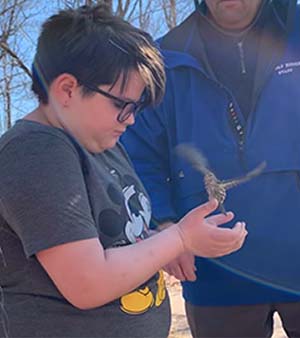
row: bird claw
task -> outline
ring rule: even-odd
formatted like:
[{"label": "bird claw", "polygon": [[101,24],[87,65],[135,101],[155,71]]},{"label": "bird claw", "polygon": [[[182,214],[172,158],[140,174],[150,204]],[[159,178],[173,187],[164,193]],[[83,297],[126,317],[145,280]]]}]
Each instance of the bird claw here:
[{"label": "bird claw", "polygon": [[219,203],[219,204],[218,208],[220,212],[224,214],[226,217],[227,213],[226,211],[223,203]]}]

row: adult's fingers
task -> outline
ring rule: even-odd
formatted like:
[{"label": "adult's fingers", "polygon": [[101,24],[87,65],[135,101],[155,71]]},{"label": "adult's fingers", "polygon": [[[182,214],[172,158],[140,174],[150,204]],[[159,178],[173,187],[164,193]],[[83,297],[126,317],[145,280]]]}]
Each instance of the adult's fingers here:
[{"label": "adult's fingers", "polygon": [[195,271],[196,271],[195,264],[194,254],[187,252],[183,254],[178,258],[179,267],[180,267],[182,272],[185,277],[185,279],[189,281],[193,281],[196,280],[196,276]]},{"label": "adult's fingers", "polygon": [[173,276],[179,280],[181,281],[185,281],[186,279],[186,278],[178,263],[176,262],[172,262],[164,267],[163,270],[167,272],[169,275]]},{"label": "adult's fingers", "polygon": [[168,264],[163,268],[168,274],[173,276],[182,281],[187,281],[185,280],[193,281],[197,278],[195,273],[196,269],[194,263],[194,255],[188,252],[186,252],[180,256],[175,260]]}]

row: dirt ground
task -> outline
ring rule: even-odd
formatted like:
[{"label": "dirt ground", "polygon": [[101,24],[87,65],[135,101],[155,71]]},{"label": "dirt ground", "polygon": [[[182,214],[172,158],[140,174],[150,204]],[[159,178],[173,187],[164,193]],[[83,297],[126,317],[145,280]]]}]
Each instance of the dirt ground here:
[{"label": "dirt ground", "polygon": [[[181,287],[179,282],[175,279],[166,275],[166,283],[170,294],[172,310],[172,323],[169,338],[192,338],[189,330],[184,312],[184,307],[182,298],[181,293]],[[287,338],[281,326],[280,318],[275,314],[275,322],[274,333],[272,338]]]}]

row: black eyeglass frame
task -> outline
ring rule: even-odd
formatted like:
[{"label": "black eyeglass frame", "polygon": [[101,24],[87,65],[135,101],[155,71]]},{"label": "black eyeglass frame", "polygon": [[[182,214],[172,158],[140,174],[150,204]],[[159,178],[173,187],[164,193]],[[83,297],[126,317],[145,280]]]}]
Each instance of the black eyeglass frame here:
[{"label": "black eyeglass frame", "polygon": [[[120,106],[121,111],[120,112],[117,116],[117,120],[120,124],[124,122],[129,118],[132,113],[135,118],[139,112],[145,108],[148,104],[148,98],[146,92],[142,96],[140,100],[139,101],[127,100],[122,99],[108,92],[101,89],[96,86],[91,85],[80,82],[80,84],[92,91],[93,91],[106,97],[111,99],[120,104],[121,108]],[[132,105],[132,109],[126,110],[125,108],[129,106],[130,105]]]}]

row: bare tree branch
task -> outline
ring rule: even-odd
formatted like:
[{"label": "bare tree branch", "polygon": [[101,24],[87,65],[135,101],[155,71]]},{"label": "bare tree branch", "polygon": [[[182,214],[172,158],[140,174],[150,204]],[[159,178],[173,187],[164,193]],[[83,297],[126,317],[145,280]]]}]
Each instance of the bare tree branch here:
[{"label": "bare tree branch", "polygon": [[0,12],[0,16],[2,16],[2,17],[8,12],[12,9],[13,9],[14,5],[10,5],[12,6],[5,8]]},{"label": "bare tree branch", "polygon": [[[135,0],[130,12],[128,13],[130,14],[127,14],[126,18],[129,22],[130,21],[133,15],[136,10],[138,3],[142,0]],[[149,2],[150,4],[150,1]]]},{"label": "bare tree branch", "polygon": [[14,59],[15,59],[20,68],[31,78],[32,78],[31,72],[18,56],[13,52],[5,42],[1,42],[0,40],[0,47],[6,52]]},{"label": "bare tree branch", "polygon": [[118,4],[116,14],[123,18],[124,18],[128,10],[130,3],[131,5],[131,0],[125,0],[125,3],[123,7],[123,0],[118,0]]},{"label": "bare tree branch", "polygon": [[166,0],[161,0],[161,5],[164,15],[168,28],[171,29],[175,27],[177,23],[177,17],[176,2],[175,0],[171,0],[165,1]]}]

